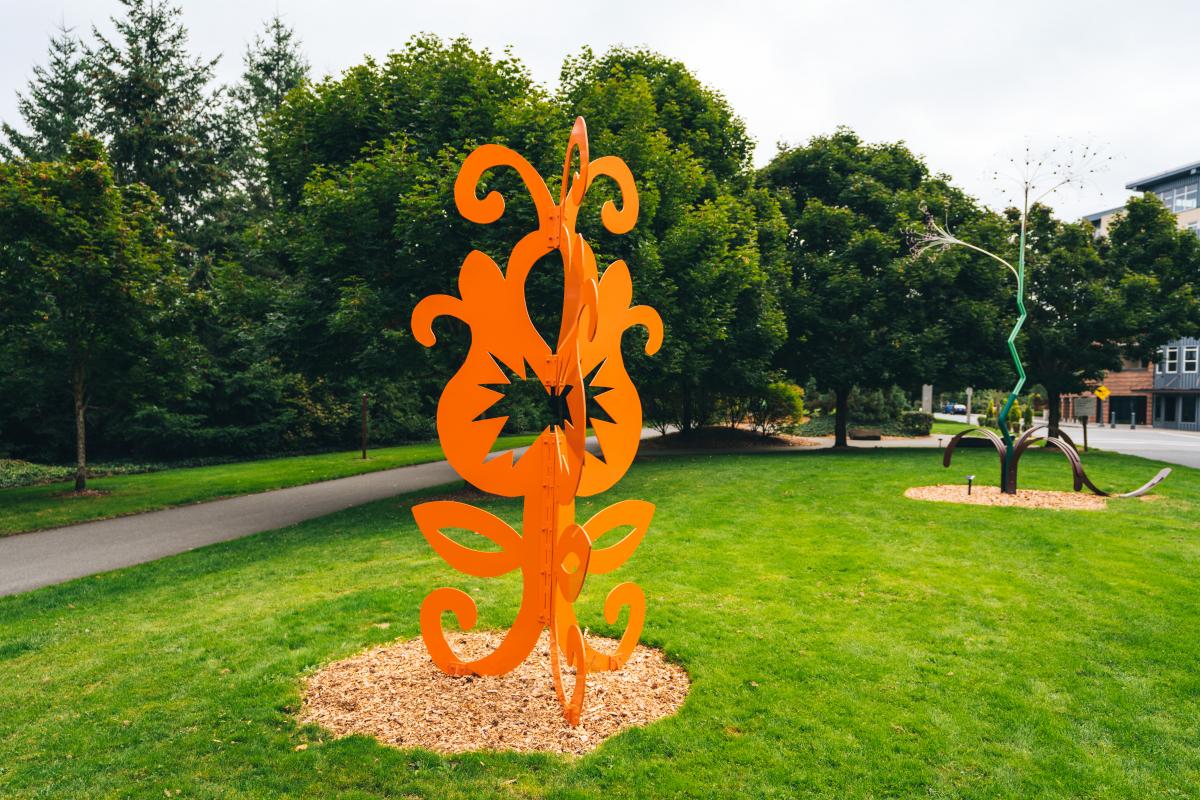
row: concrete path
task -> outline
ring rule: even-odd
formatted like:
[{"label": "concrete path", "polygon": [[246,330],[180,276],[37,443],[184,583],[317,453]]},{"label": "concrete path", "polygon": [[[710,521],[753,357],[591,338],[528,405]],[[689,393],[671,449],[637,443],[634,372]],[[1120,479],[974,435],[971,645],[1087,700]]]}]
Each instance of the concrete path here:
[{"label": "concrete path", "polygon": [[[461,480],[445,461],[410,466],[260,493],[0,538],[0,597],[140,563],[200,547],[294,524],[362,504]],[[1142,428],[1136,431],[1089,428],[1089,440],[1097,447],[1200,468],[1200,434]],[[850,441],[851,448],[940,448],[950,439],[946,434],[919,438],[887,438],[881,441]],[[774,452],[800,454],[832,448],[832,436],[816,447],[752,447],[740,452],[759,454]],[[646,457],[729,454],[731,450],[644,449],[641,454]],[[644,439],[658,434],[647,428]]]},{"label": "concrete path", "polygon": [[411,466],[236,497],[0,538],[0,595],[12,594],[80,577],[153,560],[203,546],[285,526],[372,501],[456,481],[459,477],[445,461]]},{"label": "concrete path", "polygon": [[[203,546],[282,527],[333,513],[350,507],[461,480],[445,461],[399,468],[299,486],[0,538],[0,597],[157,559]],[[880,442],[851,442],[853,447],[938,447],[938,437],[922,439],[884,440]],[[804,453],[832,446],[832,439],[818,448],[747,448],[748,453],[784,452]],[[701,455],[707,452],[684,450],[644,450],[644,455]],[[646,428],[643,439],[659,435],[656,431]],[[588,446],[597,447],[593,437]],[[712,452],[726,454],[729,450]]]}]

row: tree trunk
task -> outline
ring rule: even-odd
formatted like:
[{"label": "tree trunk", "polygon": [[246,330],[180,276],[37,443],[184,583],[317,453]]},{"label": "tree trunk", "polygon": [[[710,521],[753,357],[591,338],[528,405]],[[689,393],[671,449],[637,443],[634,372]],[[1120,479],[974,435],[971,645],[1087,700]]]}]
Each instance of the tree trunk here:
[{"label": "tree trunk", "polygon": [[1048,436],[1055,437],[1059,436],[1060,431],[1061,413],[1062,407],[1060,393],[1047,389],[1048,418]]},{"label": "tree trunk", "polygon": [[835,389],[836,404],[835,419],[835,447],[848,447],[847,431],[848,427],[848,401],[851,389]]},{"label": "tree trunk", "polygon": [[683,393],[682,402],[680,424],[681,422],[681,436],[686,437],[690,435],[693,429],[692,400],[692,393],[686,388]]},{"label": "tree trunk", "polygon": [[75,418],[76,456],[75,492],[83,492],[86,488],[86,413],[87,409],[85,371],[82,364],[76,364],[73,371],[73,385]]}]

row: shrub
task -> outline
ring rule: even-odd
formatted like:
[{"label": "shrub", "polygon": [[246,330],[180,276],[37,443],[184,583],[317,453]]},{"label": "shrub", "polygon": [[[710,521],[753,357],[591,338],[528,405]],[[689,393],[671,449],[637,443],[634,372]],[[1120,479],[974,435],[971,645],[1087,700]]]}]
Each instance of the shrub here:
[{"label": "shrub", "polygon": [[764,434],[777,433],[786,426],[800,422],[804,415],[804,389],[794,384],[783,382],[773,382],[766,386],[761,396],[751,406],[751,419],[756,429]]},{"label": "shrub", "polygon": [[901,414],[900,424],[901,430],[905,435],[918,436],[928,436],[931,431],[934,419],[933,415],[919,411],[906,411]]}]

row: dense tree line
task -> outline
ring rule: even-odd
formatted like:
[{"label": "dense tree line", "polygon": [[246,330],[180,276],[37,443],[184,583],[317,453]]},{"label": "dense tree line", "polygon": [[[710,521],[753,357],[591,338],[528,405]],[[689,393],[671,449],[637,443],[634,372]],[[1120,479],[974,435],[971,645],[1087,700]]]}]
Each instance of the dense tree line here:
[{"label": "dense tree line", "polygon": [[[0,171],[0,454],[63,459],[87,441],[107,455],[247,454],[350,444],[360,395],[369,396],[375,433],[382,441],[430,437],[437,392],[465,348],[464,329],[442,333],[452,346],[426,350],[415,343],[407,326],[414,303],[429,293],[454,291],[459,264],[473,247],[504,263],[511,246],[535,224],[513,176],[499,171],[487,178],[511,200],[501,223],[481,228],[457,217],[451,193],[458,166],[472,148],[487,141],[512,145],[546,176],[557,176],[571,119],[585,116],[594,154],[619,153],[637,177],[642,215],[630,235],[611,237],[598,223],[605,187],[598,183],[578,225],[604,264],[622,257],[633,271],[637,300],[659,308],[667,333],[659,356],[647,360],[631,336],[627,357],[651,419],[690,430],[760,401],[777,381],[810,382],[835,394],[841,438],[852,391],[921,384],[1005,384],[1003,336],[1011,322],[1011,287],[993,262],[968,250],[912,257],[910,235],[930,215],[997,248],[1007,247],[1013,220],[984,209],[899,143],[869,144],[844,129],[780,151],[766,169],[752,169],[752,141],[728,102],[678,62],[649,51],[622,48],[568,58],[554,90],[538,85],[518,59],[431,36],[416,37],[395,53],[313,82],[297,36],[278,19],[270,20],[245,52],[243,77],[233,86],[214,86],[214,61],[191,54],[178,6],[154,0],[126,0],[112,37],[60,31],[19,102],[22,124],[3,124]],[[1159,205],[1137,200],[1107,242],[1038,210],[1031,250],[1033,314],[1025,341],[1035,382],[1065,393],[1196,318],[1191,289],[1200,255]],[[529,283],[530,311],[543,330],[555,324],[561,300],[561,269],[548,262]],[[505,401],[512,428],[536,426],[537,390],[516,386]]]}]

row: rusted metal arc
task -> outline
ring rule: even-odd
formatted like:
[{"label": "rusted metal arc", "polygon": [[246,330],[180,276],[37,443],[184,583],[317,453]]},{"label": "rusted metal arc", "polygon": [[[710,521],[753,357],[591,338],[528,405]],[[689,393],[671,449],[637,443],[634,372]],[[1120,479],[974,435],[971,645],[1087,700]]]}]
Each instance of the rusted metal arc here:
[{"label": "rusted metal arc", "polygon": [[1068,434],[1060,429],[1056,437],[1067,443],[1078,455],[1079,448]]},{"label": "rusted metal arc", "polygon": [[[605,618],[614,625],[622,608],[630,611],[617,653],[601,653],[588,646],[572,608],[589,573],[613,570],[632,554],[649,526],[654,506],[641,501],[624,501],[606,509],[581,526],[575,520],[575,497],[602,492],[618,481],[633,461],[642,433],[641,401],[622,360],[622,337],[629,328],[642,325],[648,332],[646,352],[651,355],[664,340],[661,319],[649,306],[632,306],[632,283],[627,265],[617,260],[600,275],[592,249],[574,227],[591,180],[602,174],[616,182],[623,202],[619,210],[610,200],[601,208],[602,223],[616,235],[632,229],[638,213],[637,190],[628,167],[614,155],[591,161],[585,122],[577,117],[568,140],[557,206],[541,177],[522,156],[501,145],[485,144],[466,157],[455,184],[455,201],[464,218],[486,225],[503,215],[504,199],[494,190],[481,199],[474,193],[484,173],[501,165],[517,170],[537,208],[537,228],[515,244],[504,270],[482,251],[471,251],[459,273],[459,297],[435,294],[422,299],[413,312],[414,337],[425,346],[434,346],[433,322],[441,315],[457,317],[471,328],[471,344],[462,366],[447,383],[438,402],[437,432],[448,461],[463,478],[483,491],[524,499],[521,533],[484,511],[462,503],[439,501],[414,506],[414,517],[430,544],[452,567],[482,578],[520,569],[524,591],[516,618],[497,650],[475,661],[465,662],[452,651],[441,624],[444,612],[454,613],[462,630],[473,628],[478,613],[473,599],[462,591],[443,587],[426,596],[420,611],[421,632],[434,663],[449,674],[504,674],[526,660],[544,629],[550,628],[552,678],[567,721],[577,726],[583,709],[587,673],[621,668],[632,651],[645,619],[645,596],[634,583],[621,583],[610,592],[604,606]],[[509,382],[500,364],[524,380],[528,368],[548,392],[567,396],[568,420],[544,430],[522,459],[488,457],[506,419],[482,416],[503,395],[494,389]],[[563,306],[557,341],[546,342],[531,321],[525,299],[525,280],[543,256],[556,250],[562,258],[564,278]],[[464,528],[502,547],[498,552],[461,545],[441,531]],[[585,376],[594,374],[591,384],[601,391],[596,399],[612,421],[587,419]],[[629,526],[635,531],[616,545],[593,552],[592,542],[608,530]],[[583,447],[588,425],[593,425],[605,458],[598,459]],[[561,659],[577,671],[570,693],[563,688]]]},{"label": "rusted metal arc", "polygon": [[[1160,483],[1172,472],[1170,468],[1161,469],[1151,480],[1134,490],[1114,495],[1099,488],[1091,480],[1084,469],[1080,455],[1069,437],[1062,433],[1061,437],[1053,437],[1046,435],[1041,441],[1063,453],[1071,464],[1074,481],[1074,490],[1079,491],[1085,486],[1097,496],[1127,498],[1141,496]],[[1018,441],[1012,462],[1011,484],[1016,487],[1017,469],[1020,458],[1037,440],[1031,437],[1034,432],[1048,426],[1036,426],[1025,433]]]},{"label": "rusted metal arc", "polygon": [[943,461],[943,467],[949,467],[950,466],[953,453],[956,447],[961,440],[973,433],[981,433],[997,448],[1002,460],[1004,455],[1004,443],[997,435],[989,430],[982,428],[971,428],[954,435],[944,450]]},{"label": "rusted metal arc", "polygon": [[1074,443],[1063,433],[1060,438],[1049,436],[1049,425],[1040,424],[1027,429],[1015,443],[1013,455],[1009,463],[1008,481],[1012,491],[1016,491],[1018,484],[1019,459],[1037,440],[1034,435],[1041,431],[1046,431],[1042,440],[1046,446],[1050,446],[1061,451],[1067,458],[1072,467],[1074,491],[1080,491],[1083,485],[1087,485],[1099,493],[1086,475]]},{"label": "rusted metal arc", "polygon": [[[1082,465],[1077,453],[1072,448],[1062,441],[1052,437],[1046,437],[1043,441],[1047,445],[1056,448],[1065,455],[1071,465],[1072,470],[1074,491],[1080,491],[1085,482],[1091,487],[1091,484],[1083,470]],[[1019,461],[1021,457],[1036,440],[1023,436],[1015,450],[1011,463],[1011,472],[1010,477],[1012,488],[1016,490]]]},{"label": "rusted metal arc", "polygon": [[1116,497],[1123,498],[1131,498],[1141,496],[1153,488],[1171,474],[1172,468],[1163,468],[1152,479],[1142,486],[1130,492],[1116,495]]},{"label": "rusted metal arc", "polygon": [[971,428],[954,435],[946,447],[943,456],[943,466],[948,468],[950,466],[954,450],[960,441],[973,433],[980,433],[992,443],[999,455],[1001,476],[1001,490],[1004,486],[1006,463],[1006,448],[1004,442],[993,432],[984,428]]},{"label": "rusted metal arc", "polygon": [[1048,427],[1042,423],[1031,427],[1024,432],[1018,439],[1015,444],[1015,446],[1020,447],[1025,442],[1033,437],[1033,434]]}]

